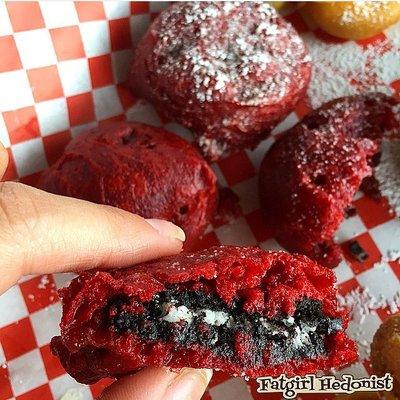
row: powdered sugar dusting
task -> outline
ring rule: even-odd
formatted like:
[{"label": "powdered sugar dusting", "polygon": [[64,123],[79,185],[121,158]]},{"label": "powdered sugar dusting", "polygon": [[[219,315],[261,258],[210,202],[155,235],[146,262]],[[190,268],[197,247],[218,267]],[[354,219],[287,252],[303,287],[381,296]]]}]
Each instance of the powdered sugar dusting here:
[{"label": "powdered sugar dusting", "polygon": [[78,388],[69,388],[65,393],[60,399],[61,400],[83,400],[83,395],[82,391]]},{"label": "powdered sugar dusting", "polygon": [[312,79],[308,91],[311,107],[317,108],[327,101],[340,97],[371,92],[378,92],[392,96],[393,92],[388,83],[400,77],[400,44],[386,39],[381,42],[363,48],[352,41],[338,44],[321,42],[311,34],[306,34],[303,38],[308,46],[312,57]]},{"label": "powdered sugar dusting", "polygon": [[[233,101],[242,105],[255,105],[277,103],[288,93],[288,87],[298,66],[310,61],[301,38],[295,34],[293,28],[281,18],[273,7],[266,3],[258,2],[190,2],[186,4],[176,3],[163,15],[159,25],[159,34],[162,38],[153,49],[159,60],[157,72],[161,74],[180,74],[180,78],[191,85],[191,90],[199,102]],[[305,80],[299,73],[298,82]]]},{"label": "powdered sugar dusting", "polygon": [[[374,316],[378,310],[384,310],[391,315],[400,312],[400,289],[392,295],[388,296],[381,294],[377,297],[369,290],[368,286],[364,287],[357,287],[345,295],[337,295],[339,307],[350,310],[350,317],[353,323],[353,328],[357,325],[357,329],[349,329],[349,334],[358,344],[360,351],[360,361],[368,359],[370,354],[370,347],[373,335],[367,333],[370,328],[367,321]],[[384,270],[387,262],[395,261],[399,262],[400,258],[400,250],[390,250],[382,258],[382,260],[374,264],[373,269],[380,269]],[[371,340],[366,340],[367,337]]]},{"label": "powdered sugar dusting", "polygon": [[386,196],[390,204],[397,215],[400,216],[400,140],[392,139],[384,139],[381,145],[381,155],[380,162],[375,169],[375,177],[379,183],[379,187],[382,195]]},{"label": "powdered sugar dusting", "polygon": [[46,289],[47,286],[50,282],[48,275],[43,275],[41,278],[40,283],[39,281],[38,288],[41,289]]},{"label": "powdered sugar dusting", "polygon": [[[366,316],[370,314],[379,309],[384,309],[393,303],[396,299],[400,301],[400,297],[397,295],[392,299],[388,299],[383,296],[377,298],[371,294],[368,288],[361,288],[359,287],[349,292],[346,296],[338,295],[338,302],[340,307],[349,309],[351,318],[355,323],[362,324],[364,321]],[[400,302],[396,305],[400,308]]]},{"label": "powdered sugar dusting", "polygon": [[399,49],[387,52],[380,57],[374,60],[373,64],[374,72],[386,85],[390,85],[390,83],[400,78],[400,54]]},{"label": "powdered sugar dusting", "polygon": [[390,11],[388,1],[356,1],[350,2],[345,6],[340,22],[343,25],[353,24],[359,21],[367,20],[371,22],[369,23],[375,24],[383,21],[385,13]]},{"label": "powdered sugar dusting", "polygon": [[225,153],[227,150],[228,145],[225,143],[214,138],[210,138],[203,135],[201,135],[198,140],[198,144],[203,150],[206,154],[211,154],[218,157]]},{"label": "powdered sugar dusting", "polygon": [[390,262],[395,261],[400,262],[400,249],[392,249],[387,252],[387,255],[382,257],[382,261],[386,262]]},{"label": "powdered sugar dusting", "polygon": [[[344,296],[338,296],[338,300],[339,306],[350,309],[351,311],[351,318],[354,323],[353,328],[348,330],[348,333],[351,338],[357,342],[359,349],[359,355],[360,361],[369,359],[370,353],[370,347],[373,335],[368,334],[367,322],[379,309],[387,309],[389,313],[394,314],[400,311],[400,291],[395,294],[392,299],[388,299],[383,296],[377,298],[371,294],[367,288],[363,289],[359,287]],[[355,325],[357,329],[353,329]]]}]

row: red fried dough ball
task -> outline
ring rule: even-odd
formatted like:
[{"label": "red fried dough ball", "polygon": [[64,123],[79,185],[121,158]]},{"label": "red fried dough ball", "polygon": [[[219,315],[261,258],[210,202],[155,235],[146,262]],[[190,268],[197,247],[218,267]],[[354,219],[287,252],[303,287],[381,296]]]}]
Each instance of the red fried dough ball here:
[{"label": "red fried dough ball", "polygon": [[165,118],[175,120],[193,131],[198,145],[209,160],[216,160],[224,154],[246,147],[255,147],[286,116],[290,113],[305,94],[310,77],[310,57],[302,40],[291,25],[282,18],[269,3],[244,2],[240,3],[220,2],[177,2],[158,16],[138,45],[135,54],[130,79],[130,85],[134,94],[148,99]]},{"label": "red fried dough ball", "polygon": [[173,369],[188,367],[217,369],[234,376],[258,377],[263,376],[302,375],[347,365],[357,358],[356,344],[345,334],[348,323],[348,312],[338,307],[334,273],[301,255],[291,255],[285,252],[270,252],[254,247],[216,246],[198,252],[181,254],[117,270],[85,272],[73,280],[69,287],[61,290],[63,313],[60,336],[53,337],[50,350],[57,356],[68,373],[81,383],[93,383],[104,377],[118,377],[135,372],[147,366],[163,366]]},{"label": "red fried dough ball", "polygon": [[97,203],[115,206],[147,218],[157,218],[169,220],[182,227],[187,235],[187,247],[202,233],[214,212],[217,200],[216,176],[206,162],[190,144],[174,134],[159,128],[139,123],[123,122],[96,128],[80,135],[71,141],[58,161],[43,173],[39,186],[43,189],[53,193],[84,199]]},{"label": "red fried dough ball", "polygon": [[333,237],[344,217],[346,210],[363,181],[372,175],[375,156],[379,150],[379,145],[385,129],[390,128],[393,121],[392,100],[381,93],[361,96],[345,97],[327,103],[307,117],[288,132],[270,148],[261,164],[259,180],[261,202],[267,223],[273,231],[278,241],[290,251],[300,252],[328,267],[335,267],[342,257],[341,248],[334,243]]}]

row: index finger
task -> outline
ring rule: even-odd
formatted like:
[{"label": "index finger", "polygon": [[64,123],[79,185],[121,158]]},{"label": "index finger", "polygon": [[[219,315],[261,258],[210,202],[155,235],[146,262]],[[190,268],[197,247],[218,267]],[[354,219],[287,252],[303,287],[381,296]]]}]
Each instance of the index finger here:
[{"label": "index finger", "polygon": [[96,204],[81,200],[55,195],[15,182],[0,183],[0,252],[2,259],[0,266],[0,293],[18,280],[21,275],[81,270],[95,268],[111,268],[124,267],[163,256],[180,253],[185,237],[184,232],[178,227],[170,222],[156,219],[145,219],[139,216],[117,208]]}]

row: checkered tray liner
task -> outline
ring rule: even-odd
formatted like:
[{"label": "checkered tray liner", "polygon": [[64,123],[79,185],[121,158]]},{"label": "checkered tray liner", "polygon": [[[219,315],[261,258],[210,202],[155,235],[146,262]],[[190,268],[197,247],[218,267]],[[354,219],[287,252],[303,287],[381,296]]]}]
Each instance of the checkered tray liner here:
[{"label": "checkered tray liner", "polygon": [[[165,3],[155,2],[0,2],[0,140],[6,146],[10,156],[10,164],[6,174],[6,180],[18,179],[27,184],[35,185],[40,172],[57,159],[70,139],[83,131],[108,121],[129,119],[163,126],[186,138],[190,138],[189,132],[175,123],[163,123],[150,105],[131,96],[124,83],[129,69],[133,47],[156,14],[165,7]],[[0,399],[45,400],[59,399],[68,389],[77,388],[83,399],[93,399],[110,380],[105,380],[91,387],[78,384],[66,374],[58,361],[50,352],[49,343],[52,336],[58,333],[61,310],[56,291],[70,280],[71,274],[26,277],[0,297]],[[388,250],[400,249],[399,220],[391,215],[386,201],[374,202],[358,192],[353,204],[357,214],[343,221],[337,238],[342,244],[346,258],[335,270],[338,278],[339,290],[343,294],[359,286],[367,286],[376,297],[381,293],[391,297],[399,288],[400,264],[393,262],[384,263],[380,269],[372,268]],[[263,224],[258,201],[256,172],[263,156],[274,140],[273,135],[253,151],[246,150],[224,159],[213,165],[220,183],[231,188],[240,198],[241,215],[229,225],[210,226],[198,245],[199,248],[222,243],[245,245],[258,245],[266,249],[280,248]],[[254,381],[247,382],[216,372],[204,399],[227,400],[280,399],[280,395],[258,395]],[[387,312],[383,310],[368,316],[363,326],[363,339],[369,341]],[[360,264],[348,255],[346,243],[355,238],[369,254],[368,260]],[[296,123],[309,109],[302,103],[274,132],[279,133]],[[369,363],[365,360],[345,369],[357,375],[368,375],[371,371]],[[311,30],[297,13],[287,16],[302,34]],[[373,44],[386,34],[389,39],[399,38],[400,25],[368,41]],[[400,76],[389,84],[394,94],[400,95]],[[334,396],[304,395],[301,398],[328,399]],[[316,41],[327,39],[319,31],[312,31]],[[358,329],[357,324],[351,324],[350,328],[353,332]],[[366,45],[364,40],[356,45]]]}]

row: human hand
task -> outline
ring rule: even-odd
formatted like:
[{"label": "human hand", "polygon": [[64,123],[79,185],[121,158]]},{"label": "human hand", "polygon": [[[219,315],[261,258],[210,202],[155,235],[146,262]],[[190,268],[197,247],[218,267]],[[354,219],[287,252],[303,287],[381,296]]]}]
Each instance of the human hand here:
[{"label": "human hand", "polygon": [[[124,267],[163,256],[180,253],[185,236],[184,232],[178,227],[167,221],[143,218],[120,209],[47,193],[20,183],[10,182],[0,182],[0,294],[16,283],[21,276],[32,274],[40,274],[69,271],[77,271],[94,268]],[[148,367],[133,375],[119,379],[105,390],[99,398],[103,400],[197,400],[201,398],[212,375],[212,371],[187,368],[174,372],[162,367]],[[8,154],[0,143],[0,181],[3,176],[8,162]]]}]

